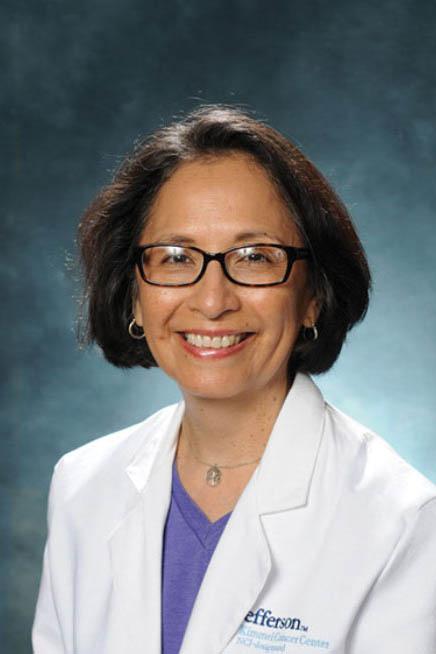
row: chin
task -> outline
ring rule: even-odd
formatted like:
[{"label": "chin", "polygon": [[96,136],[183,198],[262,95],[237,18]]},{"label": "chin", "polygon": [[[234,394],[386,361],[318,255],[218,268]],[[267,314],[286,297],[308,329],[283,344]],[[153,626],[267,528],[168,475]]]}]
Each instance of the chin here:
[{"label": "chin", "polygon": [[213,379],[203,379],[196,381],[191,378],[188,383],[188,380],[174,379],[184,395],[190,395],[198,398],[214,400],[226,400],[242,396],[250,392],[254,388],[248,384],[238,384],[234,381]]},{"label": "chin", "polygon": [[235,399],[241,394],[222,390],[222,391],[216,388],[204,389],[182,389],[184,393],[191,395],[193,397],[210,400],[228,400]]}]

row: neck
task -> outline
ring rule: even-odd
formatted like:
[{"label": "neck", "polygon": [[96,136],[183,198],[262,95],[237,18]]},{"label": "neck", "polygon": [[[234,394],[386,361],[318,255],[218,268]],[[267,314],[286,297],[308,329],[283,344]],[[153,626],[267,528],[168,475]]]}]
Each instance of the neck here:
[{"label": "neck", "polygon": [[268,441],[272,429],[289,388],[287,380],[283,380],[278,384],[265,390],[251,392],[245,396],[222,399],[203,398],[183,393],[186,407],[179,442],[179,454],[192,453],[201,460],[212,464],[231,465],[253,460],[261,457]]}]

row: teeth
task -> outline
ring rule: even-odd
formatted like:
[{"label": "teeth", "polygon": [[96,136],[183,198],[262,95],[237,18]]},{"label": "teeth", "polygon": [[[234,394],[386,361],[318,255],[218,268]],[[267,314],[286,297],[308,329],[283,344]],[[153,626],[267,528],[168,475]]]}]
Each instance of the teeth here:
[{"label": "teeth", "polygon": [[184,337],[188,342],[197,347],[217,349],[229,347],[238,343],[242,340],[242,334],[234,335],[214,336],[213,338],[192,333],[185,333]]}]

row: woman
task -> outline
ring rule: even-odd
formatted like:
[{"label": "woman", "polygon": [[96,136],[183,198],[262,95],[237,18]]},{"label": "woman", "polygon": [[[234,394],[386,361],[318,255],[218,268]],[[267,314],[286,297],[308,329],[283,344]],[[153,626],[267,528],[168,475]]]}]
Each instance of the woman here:
[{"label": "woman", "polygon": [[328,370],[337,358],[347,333],[366,312],[370,279],[365,255],[347,212],[323,177],[295,146],[276,131],[239,110],[223,106],[206,106],[152,135],[128,157],[110,185],[104,189],[85,214],[79,230],[88,311],[87,340],[99,344],[107,360],[118,367],[160,366],[180,387],[184,402],[163,409],[143,422],[94,441],[64,456],[54,470],[49,502],[49,532],[33,632],[35,654],[210,654],[260,651],[298,653],[313,651],[340,654],[433,654],[436,650],[436,488],[377,436],[325,402],[309,375]]}]

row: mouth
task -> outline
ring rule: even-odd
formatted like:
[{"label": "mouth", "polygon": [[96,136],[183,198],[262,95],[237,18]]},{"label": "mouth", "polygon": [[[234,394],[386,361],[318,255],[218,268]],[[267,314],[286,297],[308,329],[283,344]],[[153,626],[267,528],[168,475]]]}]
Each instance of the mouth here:
[{"label": "mouth", "polygon": [[184,340],[191,345],[197,348],[219,350],[234,347],[249,337],[251,334],[250,332],[236,333],[217,335],[212,336],[188,332],[182,332],[181,334]]}]

